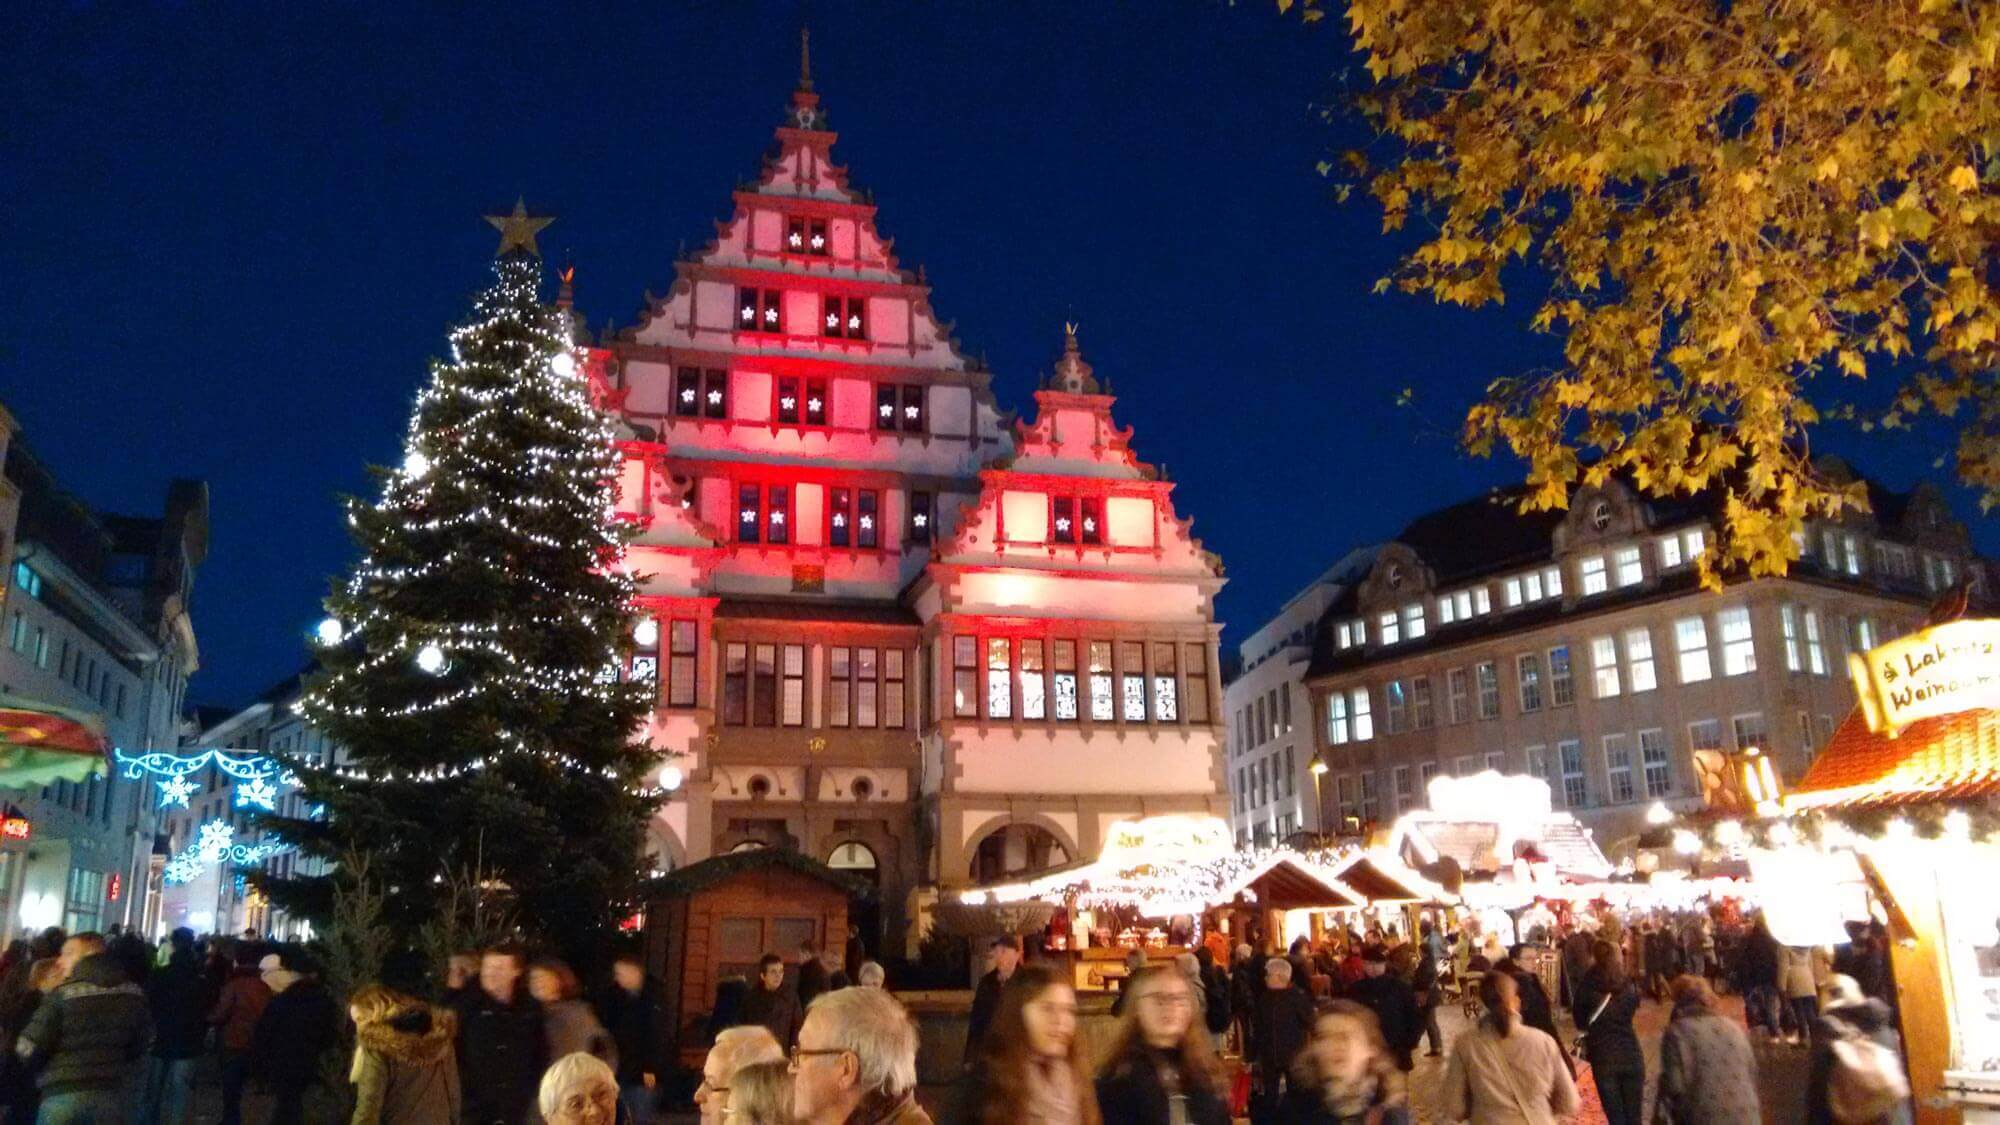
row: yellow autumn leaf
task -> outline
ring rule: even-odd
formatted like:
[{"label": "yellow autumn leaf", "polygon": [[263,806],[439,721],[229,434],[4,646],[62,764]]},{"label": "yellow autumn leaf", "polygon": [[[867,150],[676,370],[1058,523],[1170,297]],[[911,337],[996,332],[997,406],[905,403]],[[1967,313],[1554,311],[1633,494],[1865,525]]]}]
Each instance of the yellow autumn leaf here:
[{"label": "yellow autumn leaf", "polygon": [[1977,172],[1968,165],[1960,165],[1952,170],[1947,179],[1948,185],[1958,192],[1970,192],[1977,189],[1979,180]]}]

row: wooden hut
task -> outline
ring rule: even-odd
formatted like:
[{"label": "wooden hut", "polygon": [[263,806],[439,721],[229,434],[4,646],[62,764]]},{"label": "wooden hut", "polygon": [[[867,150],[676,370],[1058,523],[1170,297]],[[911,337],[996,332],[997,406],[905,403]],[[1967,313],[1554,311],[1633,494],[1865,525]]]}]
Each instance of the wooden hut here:
[{"label": "wooden hut", "polygon": [[803,943],[841,948],[847,940],[849,898],[871,894],[869,886],[793,850],[762,848],[721,855],[684,867],[657,880],[650,891],[645,926],[645,952],[648,968],[663,984],[663,1005],[670,1048],[683,1065],[699,1066],[709,1040],[708,1025],[723,981],[754,979],[758,960],[766,953],[776,953],[795,966]]}]

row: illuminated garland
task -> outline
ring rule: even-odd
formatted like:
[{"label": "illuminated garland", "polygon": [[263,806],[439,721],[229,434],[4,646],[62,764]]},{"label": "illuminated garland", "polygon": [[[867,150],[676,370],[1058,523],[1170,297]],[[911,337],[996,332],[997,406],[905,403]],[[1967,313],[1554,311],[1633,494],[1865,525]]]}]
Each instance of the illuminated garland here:
[{"label": "illuminated garland", "polygon": [[206,822],[199,827],[196,840],[166,862],[163,871],[164,883],[179,885],[193,882],[209,869],[225,862],[238,866],[254,866],[274,856],[294,850],[292,846],[269,841],[246,845],[234,842],[234,827],[229,821],[217,819]]},{"label": "illuminated garland", "polygon": [[159,786],[159,807],[187,807],[196,788],[188,778],[211,765],[237,782],[234,803],[237,808],[258,808],[274,812],[281,787],[297,787],[298,779],[284,763],[252,751],[211,749],[192,754],[158,751],[136,754],[114,749],[114,759],[123,777],[135,780],[147,775],[164,779]]}]

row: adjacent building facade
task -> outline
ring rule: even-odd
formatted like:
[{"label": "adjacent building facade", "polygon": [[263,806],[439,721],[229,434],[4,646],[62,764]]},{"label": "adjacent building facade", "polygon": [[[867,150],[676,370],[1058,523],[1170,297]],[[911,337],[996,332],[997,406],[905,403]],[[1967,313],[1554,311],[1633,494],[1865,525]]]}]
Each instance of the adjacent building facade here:
[{"label": "adjacent building facade", "polygon": [[1353,551],[1289,600],[1276,616],[1239,644],[1240,669],[1225,689],[1231,827],[1239,847],[1268,846],[1299,832],[1318,834],[1322,831],[1318,791],[1323,775],[1312,768],[1317,761],[1310,692],[1305,681],[1321,616],[1367,574],[1375,553],[1372,547]]},{"label": "adjacent building facade", "polygon": [[[207,488],[198,481],[173,481],[161,516],[140,518],[96,512],[61,489],[51,473],[12,435],[12,425],[0,420],[0,446],[5,446],[5,482],[0,487],[0,514],[12,514],[12,533],[0,529],[5,565],[4,601],[0,603],[0,694],[100,717],[113,745],[127,750],[173,748],[178,742],[187,680],[199,663],[190,607],[193,579],[207,549]],[[151,928],[159,907],[160,873],[155,859],[156,803],[150,783],[106,775],[78,785],[66,782],[4,796],[30,823],[29,838],[0,841],[0,915],[10,933],[56,925],[72,931],[121,925]]]},{"label": "adjacent building facade", "polygon": [[[1700,586],[1696,564],[1719,522],[1708,497],[1661,503],[1617,483],[1577,491],[1567,512],[1520,514],[1513,492],[1484,497],[1421,517],[1378,551],[1366,575],[1321,617],[1309,673],[1317,753],[1327,766],[1319,794],[1329,825],[1362,832],[1422,803],[1430,777],[1493,770],[1545,778],[1558,808],[1572,810],[1614,856],[1631,845],[1652,802],[1697,803],[1750,755],[1767,757],[1781,779],[1796,779],[1852,703],[1845,657],[1918,626],[1935,600],[1961,583],[1983,583],[1983,566],[1934,487],[1898,494],[1870,484],[1873,513],[1811,523],[1796,541],[1801,554],[1787,578],[1732,582],[1718,592]],[[1844,466],[1828,463],[1827,472],[1853,480]]]},{"label": "adjacent building facade", "polygon": [[1222,573],[1172,507],[1172,484],[1137,458],[1112,413],[1114,399],[1081,356],[1073,329],[1026,423],[998,404],[989,372],[965,354],[932,309],[929,282],[898,263],[871,201],[831,157],[835,137],[809,81],[797,91],[759,177],[734,193],[735,210],[706,249],[679,262],[673,288],[592,354],[593,373],[626,428],[620,514],[639,528],[629,561],[641,580],[643,613],[630,674],[656,679],[660,693],[650,732],[674,794],[653,826],[657,867],[750,847],[789,847],[877,882],[886,916],[861,922],[893,938],[915,888],[964,886],[1094,854],[1112,821],[1163,811],[1225,811],[1214,601]]}]

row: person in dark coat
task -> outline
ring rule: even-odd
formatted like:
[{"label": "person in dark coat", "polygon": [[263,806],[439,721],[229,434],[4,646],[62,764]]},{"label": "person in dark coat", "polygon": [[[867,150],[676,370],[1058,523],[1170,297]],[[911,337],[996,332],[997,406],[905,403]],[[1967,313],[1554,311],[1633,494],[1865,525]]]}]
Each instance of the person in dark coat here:
[{"label": "person in dark coat", "polygon": [[[195,1065],[205,1052],[206,1018],[211,1000],[201,961],[194,948],[195,935],[192,930],[182,926],[171,933],[169,962],[144,982],[155,1032],[135,1125],[155,1125],[158,1121],[178,1125],[186,1118],[192,1096]],[[119,954],[107,949],[107,955],[117,959]]]},{"label": "person in dark coat", "polygon": [[[1835,1042],[1850,1037],[1866,1039],[1888,1049],[1896,1060],[1902,1059],[1902,1046],[1892,1010],[1882,1000],[1866,995],[1859,982],[1842,974],[1829,977],[1824,993],[1823,1012],[1811,1040],[1806,1098],[1807,1125],[1853,1125],[1833,1114],[1831,1103],[1833,1073],[1836,1067]],[[1867,1125],[1909,1125],[1914,1119],[1914,1106],[1907,1096]]]},{"label": "person in dark coat", "polygon": [[796,983],[796,997],[801,1011],[811,1003],[812,999],[830,988],[829,975],[820,960],[819,950],[813,941],[808,940],[800,944]]},{"label": "person in dark coat", "polygon": [[16,1043],[16,1053],[35,1075],[41,1101],[38,1120],[56,1122],[79,1121],[121,1121],[130,1110],[135,1083],[152,1038],[152,1021],[143,990],[124,978],[99,935],[86,932],[64,941],[59,961],[68,968],[64,982],[53,989],[35,1011]]},{"label": "person in dark coat", "polygon": [[524,987],[525,956],[518,946],[504,943],[482,953],[476,983],[458,994],[453,1008],[459,1024],[457,1054],[463,1125],[521,1125],[533,1110],[542,1074],[547,1064],[542,1013]]},{"label": "person in dark coat", "polygon": [[1264,966],[1264,988],[1258,995],[1246,1052],[1253,1070],[1252,1120],[1260,1124],[1277,1120],[1293,1062],[1312,1034],[1314,1008],[1310,997],[1292,987],[1292,964],[1286,959],[1273,957]]},{"label": "person in dark coat", "polygon": [[1626,977],[1618,950],[1607,942],[1598,942],[1594,948],[1596,962],[1580,988],[1572,1017],[1583,1039],[1585,1057],[1591,1066],[1609,1125],[1640,1125],[1645,1078],[1645,1060],[1632,1022],[1640,1003],[1639,989]]},{"label": "person in dark coat", "polygon": [[1198,1008],[1190,984],[1181,973],[1163,966],[1143,969],[1129,984],[1132,1000],[1100,1068],[1095,1088],[1103,1125],[1156,1125],[1173,1120],[1173,1099],[1183,1099],[1181,1119],[1190,1125],[1228,1125],[1230,1117],[1224,1072],[1202,1028],[1193,1021]]},{"label": "person in dark coat", "polygon": [[618,1061],[616,1072],[623,1102],[636,1118],[647,1121],[656,1109],[658,1077],[662,1069],[659,1024],[660,995],[658,985],[645,972],[642,960],[635,954],[622,954],[614,960],[612,985],[599,999],[598,1016],[615,1041]]},{"label": "person in dark coat", "polygon": [[1199,971],[1204,1026],[1219,1043],[1219,1037],[1227,1030],[1232,1014],[1230,976],[1224,968],[1214,963],[1214,956],[1208,947],[1203,946],[1194,951]]},{"label": "person in dark coat", "polygon": [[1406,1073],[1413,1069],[1413,1053],[1423,1036],[1423,1017],[1417,1002],[1414,988],[1405,972],[1414,972],[1413,957],[1399,958],[1398,971],[1392,971],[1379,947],[1370,947],[1363,955],[1364,976],[1349,989],[1347,998],[1370,1010],[1376,1018],[1379,1032],[1388,1052],[1398,1069]]},{"label": "person in dark coat", "polygon": [[270,1125],[300,1125],[304,1120],[304,1099],[310,1088],[321,1082],[322,1055],[338,1042],[340,1013],[335,1002],[298,952],[284,950],[266,955],[260,965],[262,978],[273,994],[259,1018],[253,1035],[250,1063],[251,1078],[268,1086],[276,1099]]},{"label": "person in dark coat", "polygon": [[1744,996],[1747,1020],[1752,1030],[1762,1025],[1767,1036],[1775,1039],[1781,1033],[1779,980],[1780,962],[1780,946],[1769,930],[1764,918],[1760,915],[1740,946],[1738,991]]},{"label": "person in dark coat", "polygon": [[1318,1018],[1312,1038],[1295,1061],[1278,1117],[1282,1125],[1411,1125],[1406,1082],[1396,1073],[1394,1061],[1368,1009],[1349,999],[1333,1001]]},{"label": "person in dark coat", "polygon": [[113,925],[106,950],[119,965],[121,970],[129,981],[146,987],[154,965],[152,946],[135,932]]},{"label": "person in dark coat", "polygon": [[744,997],[737,1013],[736,1025],[754,1024],[765,1027],[784,1048],[789,1050],[802,1023],[803,1013],[798,997],[786,981],[785,966],[781,956],[768,952],[760,959],[758,976]]},{"label": "person in dark coat", "polygon": [[1247,1044],[1256,1007],[1256,1001],[1261,985],[1261,970],[1254,956],[1252,948],[1246,943],[1240,943],[1234,949],[1229,981],[1229,1010],[1242,1041]]},{"label": "person in dark coat", "polygon": [[977,1060],[984,1037],[999,1009],[1002,989],[1020,965],[1020,947],[1017,937],[1003,934],[993,939],[990,945],[990,953],[993,967],[980,978],[976,987],[969,1017],[963,1065],[968,1068]]},{"label": "person in dark coat", "polygon": [[1761,1113],[1756,1058],[1742,1024],[1717,1010],[1716,1000],[1707,980],[1686,973],[1672,982],[1673,1012],[1660,1044],[1660,1065],[1654,1125],[1761,1125]]},{"label": "person in dark coat", "polygon": [[236,965],[207,1016],[207,1022],[216,1028],[221,1057],[222,1110],[221,1125],[240,1125],[242,1097],[248,1080],[250,1059],[256,1026],[272,996],[259,971],[258,963],[261,958],[254,946],[237,942],[235,949]]},{"label": "person in dark coat", "polygon": [[61,984],[63,969],[59,958],[51,956],[37,961],[19,985],[0,986],[0,1120],[25,1122],[34,1120],[38,1103],[33,1076],[15,1050],[18,1040],[49,992]]},{"label": "person in dark coat", "polygon": [[355,1089],[352,1125],[457,1125],[461,1104],[458,1073],[453,1051],[456,1023],[452,1013],[375,984],[359,988],[349,999],[349,1015],[355,1027],[355,1049],[348,1076]]},{"label": "person in dark coat", "polygon": [[[1519,1024],[1541,1031],[1560,1042],[1553,1016],[1553,1007],[1538,975],[1527,969],[1512,955],[1501,959],[1492,966],[1492,971],[1507,973],[1516,980],[1520,1007]],[[1525,947],[1518,945],[1513,948],[1517,951]]]}]

